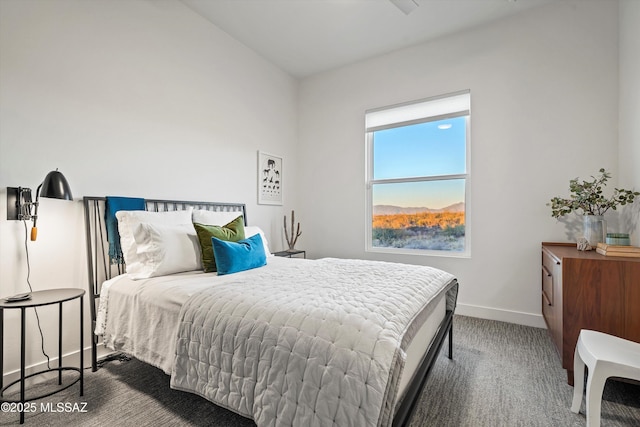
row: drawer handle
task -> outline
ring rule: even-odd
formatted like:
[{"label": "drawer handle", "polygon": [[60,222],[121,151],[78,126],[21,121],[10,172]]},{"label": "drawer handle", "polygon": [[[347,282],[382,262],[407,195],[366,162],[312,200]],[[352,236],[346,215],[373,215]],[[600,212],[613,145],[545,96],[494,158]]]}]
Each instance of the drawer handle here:
[{"label": "drawer handle", "polygon": [[544,272],[547,277],[551,277],[552,276],[548,269],[543,265],[542,268]]}]

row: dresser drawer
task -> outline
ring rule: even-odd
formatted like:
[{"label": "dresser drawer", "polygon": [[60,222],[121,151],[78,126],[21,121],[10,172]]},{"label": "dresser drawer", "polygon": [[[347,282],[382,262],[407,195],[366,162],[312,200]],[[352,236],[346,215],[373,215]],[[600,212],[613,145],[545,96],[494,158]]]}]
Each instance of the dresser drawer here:
[{"label": "dresser drawer", "polygon": [[542,286],[543,302],[551,306],[555,305],[554,304],[554,279],[553,274],[556,269],[555,265],[559,265],[559,261],[549,253],[543,249],[542,252]]}]

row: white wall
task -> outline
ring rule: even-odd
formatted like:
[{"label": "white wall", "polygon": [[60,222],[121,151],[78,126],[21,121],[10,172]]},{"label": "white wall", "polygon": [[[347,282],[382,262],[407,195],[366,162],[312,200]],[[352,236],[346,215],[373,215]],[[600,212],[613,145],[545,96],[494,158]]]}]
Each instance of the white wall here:
[{"label": "white wall", "polygon": [[[37,186],[49,170],[58,167],[68,177],[76,199],[75,203],[42,199],[38,242],[28,242],[31,265],[31,282],[35,290],[59,287],[86,287],[82,210],[79,201],[83,195],[121,195],[246,202],[250,222],[266,229],[275,250],[281,249],[281,216],[294,208],[304,230],[300,244],[311,257],[334,256],[382,259],[432,265],[454,272],[462,282],[458,312],[540,326],[540,240],[572,240],[571,230],[549,217],[548,198],[566,193],[569,178],[589,176],[602,166],[619,176],[623,186],[640,188],[638,106],[639,93],[638,2],[622,0],[619,16],[616,3],[605,0],[563,2],[479,28],[312,77],[298,83],[176,1],[105,2],[1,0],[0,5],[0,297],[27,290],[23,223],[6,220],[6,186]],[[472,259],[370,254],[364,253],[364,110],[468,88],[472,90]],[[285,173],[297,179],[286,186],[284,208],[256,205],[256,151],[260,149],[285,156]],[[47,352],[55,354],[55,315],[42,312]],[[7,346],[17,346],[17,315],[7,311]],[[37,337],[29,340],[27,364],[42,363]],[[64,353],[76,350],[77,325],[65,330]],[[38,337],[32,314],[27,335]],[[17,358],[5,361],[5,370],[17,369]],[[618,35],[620,39],[620,69],[618,74]],[[620,125],[620,149],[616,130]]]},{"label": "white wall", "polygon": [[[620,185],[624,188],[633,188],[640,191],[640,119],[640,63],[640,2],[633,0],[621,0],[620,5],[620,45],[619,50],[620,60],[619,143]],[[632,244],[640,247],[640,199],[634,203],[633,209],[625,210],[625,221],[632,225]]]},{"label": "white wall", "polygon": [[[568,193],[568,181],[576,176],[587,177],[603,167],[617,175],[618,73],[618,2],[600,1],[569,1],[547,6],[485,26],[304,79],[300,86],[300,142],[298,163],[308,166],[300,169],[298,183],[303,203],[300,213],[305,231],[304,245],[311,257],[334,256],[388,260],[436,266],[454,273],[460,280],[459,313],[542,326],[540,286],[540,241],[572,241],[573,233],[550,216],[549,198]],[[471,89],[471,196],[469,210],[473,257],[466,259],[404,255],[391,256],[365,252],[364,110],[462,90]]]},{"label": "white wall", "polygon": [[[87,286],[81,197],[86,196],[118,195],[247,203],[249,223],[265,228],[274,250],[282,249],[280,234],[283,211],[295,205],[294,187],[284,187],[285,207],[257,206],[257,150],[283,155],[285,173],[296,176],[297,107],[297,82],[177,1],[153,1],[1,0],[0,11],[0,297],[27,291],[23,223],[6,220],[6,186],[37,187],[48,171],[59,167],[70,183],[76,201],[41,200],[38,241],[28,243],[31,268],[31,283],[34,289]],[[47,353],[56,355],[57,312],[41,308],[41,317]],[[33,313],[29,314],[27,365],[43,362]],[[17,350],[19,316],[12,310],[6,313],[5,345]],[[64,353],[77,351],[76,306],[64,307],[74,317],[65,330]],[[17,352],[6,353],[5,372],[17,369],[19,361]],[[87,346],[89,326],[87,314]]]}]

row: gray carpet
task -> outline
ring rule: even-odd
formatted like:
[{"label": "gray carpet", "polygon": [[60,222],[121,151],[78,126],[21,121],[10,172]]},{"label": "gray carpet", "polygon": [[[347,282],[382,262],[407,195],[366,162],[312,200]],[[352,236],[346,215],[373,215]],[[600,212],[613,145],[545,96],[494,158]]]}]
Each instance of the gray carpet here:
[{"label": "gray carpet", "polygon": [[[444,349],[435,365],[411,427],[424,426],[585,426],[584,401],[581,414],[572,414],[569,410],[573,389],[566,384],[566,377],[546,330],[460,316],[454,317],[454,361],[446,358]],[[253,422],[214,405],[197,396],[169,389],[169,377],[157,369],[136,360],[106,362],[98,372],[85,371],[85,396],[80,398],[77,385],[51,397],[36,401],[39,409],[41,402],[87,403],[85,413],[56,413],[39,411],[25,415],[25,425],[50,426],[156,426],[160,425],[223,426],[237,427],[254,426]],[[602,426],[640,426],[640,386],[608,380],[605,390],[602,408]],[[18,414],[0,413],[0,426],[17,424]]]}]

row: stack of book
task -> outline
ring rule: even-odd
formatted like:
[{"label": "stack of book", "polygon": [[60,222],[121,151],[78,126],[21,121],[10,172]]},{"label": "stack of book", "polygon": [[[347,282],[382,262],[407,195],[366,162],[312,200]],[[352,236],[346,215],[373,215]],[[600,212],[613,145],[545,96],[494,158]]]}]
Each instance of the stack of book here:
[{"label": "stack of book", "polygon": [[640,257],[640,247],[632,246],[614,245],[610,245],[603,243],[598,243],[596,248],[596,252],[603,255],[607,256],[628,257]]}]

